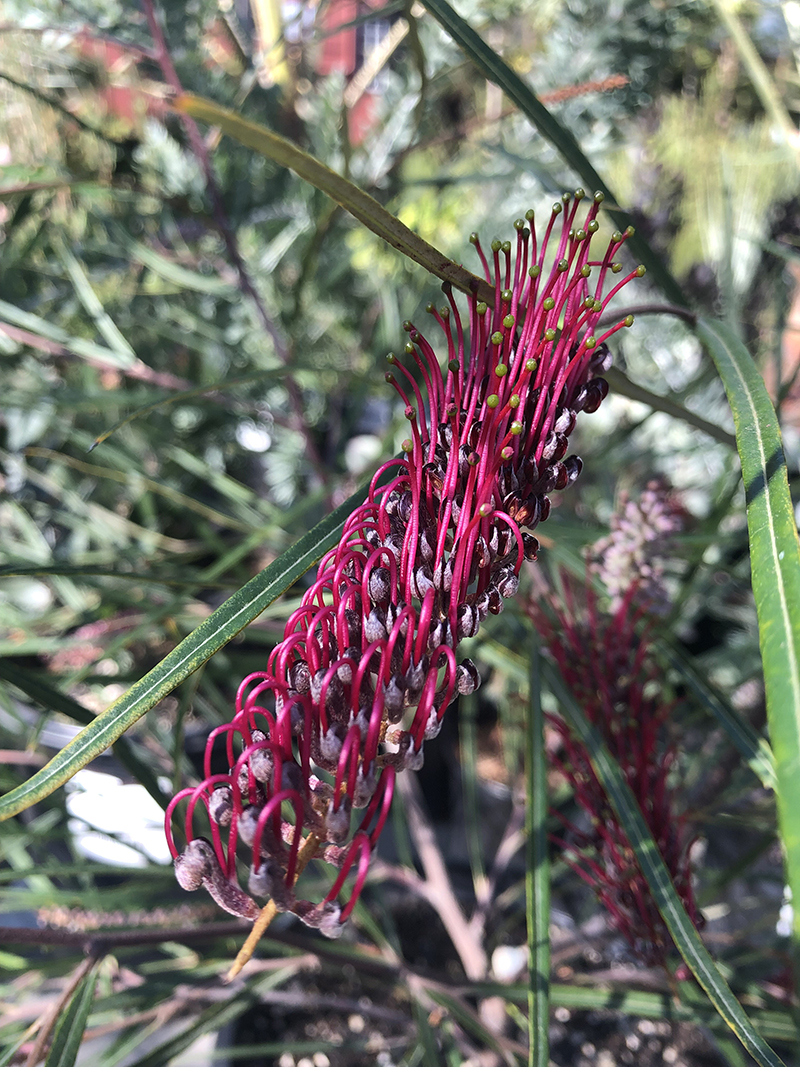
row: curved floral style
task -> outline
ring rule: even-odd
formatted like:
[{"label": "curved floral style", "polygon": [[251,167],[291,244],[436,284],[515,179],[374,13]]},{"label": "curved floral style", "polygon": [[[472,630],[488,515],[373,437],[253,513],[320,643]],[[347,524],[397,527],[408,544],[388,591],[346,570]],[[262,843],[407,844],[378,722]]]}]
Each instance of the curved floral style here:
[{"label": "curved floral style", "polygon": [[[455,657],[459,640],[476,635],[488,613],[499,613],[517,590],[522,560],[536,558],[539,544],[531,532],[550,512],[549,494],[572,483],[582,469],[579,457],[565,455],[578,412],[596,410],[608,391],[601,374],[611,363],[605,339],[633,321],[630,316],[596,337],[597,323],[611,298],[644,268],[638,267],[603,294],[608,277],[622,270],[616,255],[630,233],[615,233],[600,259],[590,256],[602,194],[595,195],[579,226],[577,216],[584,193],[580,190],[555,204],[541,244],[522,218],[515,223],[517,243],[493,241],[491,265],[475,234],[471,237],[495,294],[493,307],[471,297],[467,335],[450,288],[442,309],[428,308],[443,333],[448,359],[443,375],[432,345],[408,322],[406,352],[416,365],[418,377],[390,354],[387,379],[401,395],[411,430],[400,458],[386,462],[374,476],[367,501],[346,522],[340,542],[320,563],[316,580],[289,621],[263,672],[249,676],[240,686],[233,721],[216,729],[209,738],[203,783],[180,792],[170,804],[165,823],[180,885],[191,890],[203,885],[220,905],[231,913],[252,918],[260,911],[253,897],[271,897],[279,910],[289,910],[330,936],[338,936],[357,899],[391,802],[396,772],[422,765],[424,743],[438,734],[444,712],[456,696],[474,691],[481,680],[472,661]],[[304,832],[318,840],[318,856],[338,868],[339,875],[322,901],[314,905],[295,896],[299,846]],[[173,811],[185,802],[186,850],[180,855],[171,833]],[[226,739],[228,774],[211,774],[211,748],[219,735]],[[250,860],[248,893],[240,887],[236,851],[241,842]],[[344,907],[336,899],[353,866],[357,877]],[[194,835],[198,809],[207,814],[208,838]],[[351,835],[352,808],[365,812]]]}]

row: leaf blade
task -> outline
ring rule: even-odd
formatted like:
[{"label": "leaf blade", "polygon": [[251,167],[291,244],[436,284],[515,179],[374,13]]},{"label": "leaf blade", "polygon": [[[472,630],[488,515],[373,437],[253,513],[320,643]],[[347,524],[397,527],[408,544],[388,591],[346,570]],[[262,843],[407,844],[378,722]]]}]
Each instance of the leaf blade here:
[{"label": "leaf blade", "polygon": [[[745,346],[725,323],[700,318],[696,332],[713,359],[722,380],[732,409],[746,495],[753,592],[757,609],[770,738],[775,760],[779,827],[784,846],[788,881],[795,900],[800,901],[800,550],[778,420],[761,377]],[[800,908],[795,907],[793,922],[794,944],[800,943]]]},{"label": "leaf blade", "polygon": [[550,867],[547,831],[548,802],[547,791],[547,772],[544,730],[545,721],[541,700],[541,670],[540,651],[537,645],[532,651],[530,669],[529,720],[526,731],[526,748],[525,759],[527,800],[526,813],[527,860],[526,865],[526,912],[529,958],[528,999],[529,1067],[549,1067],[549,1024],[551,955],[549,934],[550,912]]},{"label": "leaf blade", "polygon": [[98,975],[96,963],[82,980],[72,997],[69,1005],[59,1021],[50,1050],[45,1063],[45,1067],[74,1067],[93,1002]]},{"label": "leaf blade", "polygon": [[379,237],[444,281],[467,293],[478,292],[483,300],[494,301],[494,290],[484,281],[451,260],[408,228],[367,193],[289,141],[265,127],[243,119],[239,115],[208,100],[191,94],[182,94],[172,102],[177,110],[219,128],[239,142],[293,171],[300,177],[325,193]]}]

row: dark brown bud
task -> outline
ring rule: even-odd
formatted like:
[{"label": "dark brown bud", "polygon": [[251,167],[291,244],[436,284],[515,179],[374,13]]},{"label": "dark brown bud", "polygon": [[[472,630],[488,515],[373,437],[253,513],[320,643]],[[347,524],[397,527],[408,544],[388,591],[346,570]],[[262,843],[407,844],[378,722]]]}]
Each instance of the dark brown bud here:
[{"label": "dark brown bud", "polygon": [[478,632],[480,624],[478,612],[474,606],[465,603],[460,605],[457,610],[457,636],[458,640],[475,636]]},{"label": "dark brown bud", "polygon": [[303,694],[308,692],[310,687],[310,671],[307,663],[303,660],[299,660],[294,662],[289,669],[288,674],[288,679],[290,686],[299,693]]},{"label": "dark brown bud", "polygon": [[188,844],[184,852],[174,859],[174,867],[177,881],[182,888],[187,891],[193,891],[199,888],[203,883],[203,879],[209,876],[215,865],[219,866],[212,846],[202,838],[196,838]]},{"label": "dark brown bud", "polygon": [[385,641],[388,636],[385,624],[386,615],[381,608],[373,608],[364,621],[364,635],[367,642],[370,643],[377,641]]},{"label": "dark brown bud", "polygon": [[481,683],[480,675],[476,666],[472,660],[466,658],[456,667],[456,688],[459,694],[464,695],[468,695],[476,691],[479,687]]},{"label": "dark brown bud", "polygon": [[374,567],[370,573],[368,584],[369,588],[369,596],[373,603],[382,603],[388,599],[391,590],[390,573],[389,569],[384,567]]},{"label": "dark brown bud", "polygon": [[232,792],[230,787],[224,785],[215,789],[211,794],[208,805],[209,816],[214,822],[223,827],[229,826],[231,822],[233,805],[232,802]]}]

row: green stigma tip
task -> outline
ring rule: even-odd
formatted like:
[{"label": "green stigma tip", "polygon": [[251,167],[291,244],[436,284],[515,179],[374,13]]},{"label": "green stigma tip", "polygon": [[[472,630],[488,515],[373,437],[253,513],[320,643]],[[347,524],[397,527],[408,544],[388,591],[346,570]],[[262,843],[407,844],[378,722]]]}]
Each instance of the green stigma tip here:
[{"label": "green stigma tip", "polygon": [[394,384],[396,379],[395,379],[394,375],[387,371],[384,376],[385,380],[388,384]]},{"label": "green stigma tip", "polygon": [[581,267],[580,274],[582,278],[587,279],[591,274],[591,267],[587,264],[585,264]]},{"label": "green stigma tip", "polygon": [[555,305],[555,300],[551,297],[546,297],[543,301],[543,307],[545,311],[550,311],[554,309]]},{"label": "green stigma tip", "polygon": [[635,320],[633,315],[628,314],[623,321],[624,327],[631,327]]},{"label": "green stigma tip", "polygon": [[495,331],[491,336],[490,341],[495,345],[501,345],[504,339],[503,334],[499,331]]},{"label": "green stigma tip", "polygon": [[501,451],[501,459],[506,460],[512,458],[514,450],[511,446],[505,446]]},{"label": "green stigma tip", "polygon": [[446,306],[442,306],[439,310],[440,317],[444,320],[449,319],[450,313],[450,308]]},{"label": "green stigma tip", "polygon": [[511,303],[513,297],[513,291],[510,289],[505,289],[501,291],[501,299],[505,302]]},{"label": "green stigma tip", "polygon": [[397,359],[396,355],[391,351],[386,358],[387,362],[391,365],[397,365]]},{"label": "green stigma tip", "polygon": [[496,408],[499,404],[500,400],[499,396],[496,394],[490,394],[486,399],[486,403],[489,408],[492,409]]},{"label": "green stigma tip", "polygon": [[513,410],[520,406],[521,400],[519,394],[514,393],[516,394],[512,394],[509,400],[509,405]]},{"label": "green stigma tip", "polygon": [[459,361],[455,359],[448,362],[448,367],[451,372],[455,373],[459,370],[460,366]]},{"label": "green stigma tip", "polygon": [[511,242],[507,240],[502,242],[501,249],[504,253],[510,253],[511,249]]},{"label": "green stigma tip", "polygon": [[535,213],[533,209],[528,209],[525,214],[525,219],[529,222],[533,222],[535,218]]},{"label": "green stigma tip", "polygon": [[416,412],[412,406],[407,406],[404,412],[405,417],[410,421],[414,421],[416,418]]},{"label": "green stigma tip", "polygon": [[508,372],[508,366],[504,364],[500,363],[495,369],[495,374],[501,378],[505,376]]},{"label": "green stigma tip", "polygon": [[601,191],[596,191],[593,198],[595,203],[600,204],[605,200],[605,194]]},{"label": "green stigma tip", "polygon": [[571,194],[565,191],[561,195],[561,199],[564,204],[570,203],[571,198]]},{"label": "green stigma tip", "polygon": [[630,225],[626,228],[625,235],[630,238],[636,233],[634,226]]},{"label": "green stigma tip", "polygon": [[582,200],[586,195],[585,191],[582,187],[578,187],[575,191],[574,196],[576,201]]},{"label": "green stigma tip", "polygon": [[491,505],[484,503],[479,507],[478,512],[482,518],[486,518],[490,514],[491,510]]},{"label": "green stigma tip", "polygon": [[519,218],[514,221],[513,225],[516,230],[520,233],[525,227],[525,219]]},{"label": "green stigma tip", "polygon": [[541,267],[537,264],[533,264],[529,269],[528,273],[531,278],[537,278],[541,272]]},{"label": "green stigma tip", "polygon": [[562,209],[562,204],[555,202],[552,208],[552,214],[557,215],[561,213]]},{"label": "green stigma tip", "polygon": [[479,301],[476,306],[476,311],[479,316],[484,316],[487,310],[487,305],[484,301]]},{"label": "green stigma tip", "polygon": [[523,425],[521,421],[515,421],[511,423],[510,431],[513,435],[517,436],[521,434],[523,429]]},{"label": "green stigma tip", "polygon": [[491,249],[493,253],[497,253],[501,250],[502,242],[498,239],[494,239],[491,243]]},{"label": "green stigma tip", "polygon": [[403,330],[406,332],[410,332],[413,328],[413,323],[409,320],[405,320],[403,323]]},{"label": "green stigma tip", "polygon": [[646,267],[642,264],[637,266],[635,272],[636,276],[641,278],[645,275],[646,271]]},{"label": "green stigma tip", "polygon": [[586,350],[590,350],[596,346],[597,342],[595,336],[588,336],[584,342],[584,346]]},{"label": "green stigma tip", "polygon": [[603,307],[602,302],[598,299],[594,299],[593,306],[592,310],[597,313],[601,312]]},{"label": "green stigma tip", "polygon": [[410,355],[414,354],[415,350],[413,343],[409,341],[404,347],[405,352]]},{"label": "green stigma tip", "polygon": [[611,266],[612,273],[616,274],[620,272],[622,268],[621,262],[614,262]]},{"label": "green stigma tip", "polygon": [[549,342],[555,341],[556,336],[556,330],[552,328],[547,328],[544,333],[544,339]]},{"label": "green stigma tip", "polygon": [[435,309],[435,308],[434,304],[429,302],[428,304],[427,302],[425,309],[427,313],[432,314],[434,313]]},{"label": "green stigma tip", "polygon": [[622,234],[619,230],[615,230],[611,236],[611,240],[612,244],[617,244],[622,241]]},{"label": "green stigma tip", "polygon": [[586,310],[592,310],[594,303],[594,298],[588,295],[587,295],[582,302],[582,307]]},{"label": "green stigma tip", "polygon": [[470,232],[469,239],[470,243],[477,244],[479,239],[477,232]]},{"label": "green stigma tip", "polygon": [[575,233],[575,239],[577,242],[581,242],[585,240],[587,235],[585,229],[578,229]]},{"label": "green stigma tip", "polygon": [[402,451],[406,453],[411,453],[413,450],[413,444],[412,440],[407,438],[402,442],[401,447]]},{"label": "green stigma tip", "polygon": [[509,314],[503,318],[503,326],[507,329],[512,329],[515,324],[515,320],[513,315]]},{"label": "green stigma tip", "polygon": [[557,262],[556,268],[559,273],[562,273],[567,271],[569,267],[569,263],[567,259],[562,259]]},{"label": "green stigma tip", "polygon": [[592,219],[587,225],[587,230],[591,235],[597,232],[599,228],[599,224],[596,219]]},{"label": "green stigma tip", "polygon": [[538,364],[537,360],[533,358],[528,358],[525,363],[525,370],[531,373],[535,372],[537,370]]}]

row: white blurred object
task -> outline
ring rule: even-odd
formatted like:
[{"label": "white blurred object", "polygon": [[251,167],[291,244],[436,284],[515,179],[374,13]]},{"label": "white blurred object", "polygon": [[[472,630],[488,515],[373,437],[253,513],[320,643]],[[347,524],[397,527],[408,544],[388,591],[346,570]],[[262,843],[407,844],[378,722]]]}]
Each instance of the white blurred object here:
[{"label": "white blurred object", "polygon": [[78,772],[67,786],[67,810],[71,818],[69,824],[78,851],[89,859],[126,867],[145,867],[148,858],[163,865],[172,861],[164,834],[164,812],[152,796],[139,784],[126,784],[111,774],[85,769]]},{"label": "white blurred object", "polygon": [[524,972],[528,964],[528,948],[524,945],[517,946],[501,945],[492,952],[491,963],[492,973],[499,982],[512,982]]},{"label": "white blurred object", "polygon": [[792,894],[789,886],[784,886],[784,900],[779,913],[779,917],[776,926],[776,932],[779,936],[787,938],[791,936],[793,923],[793,915]]}]

